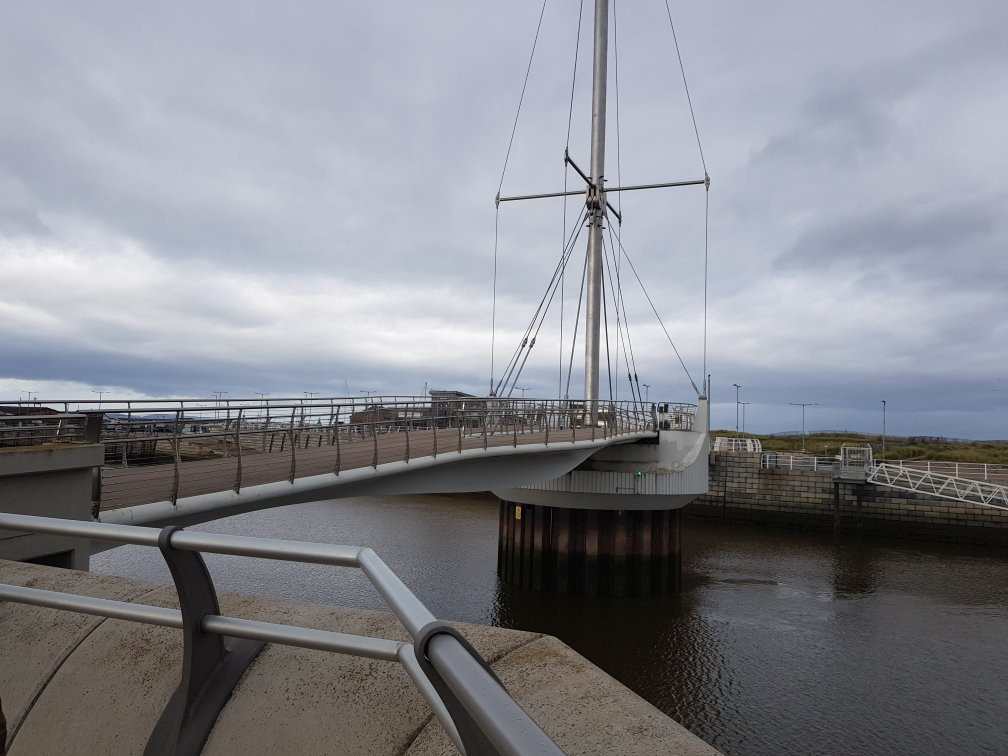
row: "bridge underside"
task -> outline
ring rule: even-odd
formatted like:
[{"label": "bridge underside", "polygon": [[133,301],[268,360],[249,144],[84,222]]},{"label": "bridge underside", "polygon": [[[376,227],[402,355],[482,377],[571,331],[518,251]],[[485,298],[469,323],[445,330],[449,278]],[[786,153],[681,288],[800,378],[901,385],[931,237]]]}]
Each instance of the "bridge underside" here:
[{"label": "bridge underside", "polygon": [[[576,441],[563,444],[520,444],[514,447],[497,447],[472,449],[403,461],[399,461],[345,471],[338,475],[331,473],[252,486],[236,491],[216,492],[181,498],[175,502],[163,501],[101,511],[99,519],[104,522],[153,526],[189,525],[262,509],[323,500],[357,496],[464,492],[513,487],[522,483],[556,478],[576,467],[600,448],[611,444],[632,442],[634,437],[617,439]],[[95,552],[103,549],[96,544]]]}]

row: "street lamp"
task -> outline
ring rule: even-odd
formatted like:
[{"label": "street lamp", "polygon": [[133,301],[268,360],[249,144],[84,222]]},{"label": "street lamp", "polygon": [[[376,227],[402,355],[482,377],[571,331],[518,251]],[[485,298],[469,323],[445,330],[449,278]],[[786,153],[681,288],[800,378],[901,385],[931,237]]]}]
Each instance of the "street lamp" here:
[{"label": "street lamp", "polygon": [[645,383],[641,385],[645,387],[646,392],[645,399],[645,403],[648,404],[649,402],[649,391],[650,385]]},{"label": "street lamp", "polygon": [[92,393],[98,394],[99,398],[99,409],[101,404],[104,393],[108,391],[102,388],[98,388],[96,389],[92,389]]},{"label": "street lamp", "polygon": [[736,389],[736,435],[740,434],[739,433],[739,393],[741,386],[738,384],[732,384]]},{"label": "street lamp", "polygon": [[222,395],[229,393],[228,391],[218,390],[212,390],[211,392],[215,397],[215,422],[219,420],[219,406],[221,399]]},{"label": "street lamp", "polygon": [[886,437],[886,400],[881,400],[882,408],[882,459],[885,459]]},{"label": "street lamp", "polygon": [[745,428],[745,422],[746,406],[753,402],[740,402],[742,409],[742,432],[743,436],[746,433]]},{"label": "street lamp", "polygon": [[525,393],[528,389],[528,387],[521,387],[515,386],[514,388],[521,391],[522,393],[522,399],[524,400]]},{"label": "street lamp", "polygon": [[805,408],[808,406],[819,406],[818,403],[799,403],[789,402],[790,405],[795,406],[802,406],[802,451],[805,452]]}]

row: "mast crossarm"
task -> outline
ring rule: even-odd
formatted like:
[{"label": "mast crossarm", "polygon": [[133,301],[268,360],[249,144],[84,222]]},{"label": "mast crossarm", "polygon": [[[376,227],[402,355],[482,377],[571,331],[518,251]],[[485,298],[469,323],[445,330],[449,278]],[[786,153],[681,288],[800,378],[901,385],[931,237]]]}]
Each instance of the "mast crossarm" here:
[{"label": "mast crossarm", "polygon": [[[619,187],[609,187],[605,188],[605,193],[648,189],[678,187],[700,185],[708,185],[709,179],[705,178],[694,180],[625,186]],[[548,198],[568,196],[584,195],[584,190],[577,190],[573,191],[559,192],[513,196],[503,196],[497,195],[495,199],[496,203],[520,200]]]}]

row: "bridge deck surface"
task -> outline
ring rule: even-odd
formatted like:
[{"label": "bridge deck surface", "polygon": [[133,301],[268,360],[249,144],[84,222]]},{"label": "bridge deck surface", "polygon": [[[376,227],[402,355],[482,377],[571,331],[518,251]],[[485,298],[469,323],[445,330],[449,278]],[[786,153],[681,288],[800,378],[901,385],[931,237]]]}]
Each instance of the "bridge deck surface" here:
[{"label": "bridge deck surface", "polygon": [[[170,463],[127,467],[107,466],[102,471],[101,511],[170,500],[174,488],[175,465]],[[377,439],[377,465],[426,457],[447,457],[462,450],[481,449],[485,446],[482,433],[463,435],[460,441],[457,429],[437,430],[425,430],[405,432],[378,434]],[[295,478],[319,475],[346,471],[371,467],[375,464],[375,437],[371,436],[349,440],[341,437],[339,446],[325,444],[321,435],[308,436],[307,448],[295,448]],[[236,456],[182,462],[179,467],[178,498],[187,497],[236,489],[240,459]],[[284,451],[267,451],[242,445],[240,488],[289,480],[291,473],[291,454],[289,445]],[[542,444],[548,442],[545,431],[511,433],[505,432],[486,436],[486,448]],[[548,446],[560,448],[564,442],[604,440],[604,429],[588,427],[562,430],[550,429]]]}]

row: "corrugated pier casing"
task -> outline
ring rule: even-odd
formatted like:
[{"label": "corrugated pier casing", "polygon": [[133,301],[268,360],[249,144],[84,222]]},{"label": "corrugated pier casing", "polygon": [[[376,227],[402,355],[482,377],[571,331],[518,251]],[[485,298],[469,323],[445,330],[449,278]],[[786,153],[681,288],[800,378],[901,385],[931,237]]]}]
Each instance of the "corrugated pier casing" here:
[{"label": "corrugated pier casing", "polygon": [[522,504],[502,500],[500,507],[498,573],[505,582],[532,589],[587,595],[644,595],[677,592],[681,583],[681,510],[615,510],[575,509]]}]

